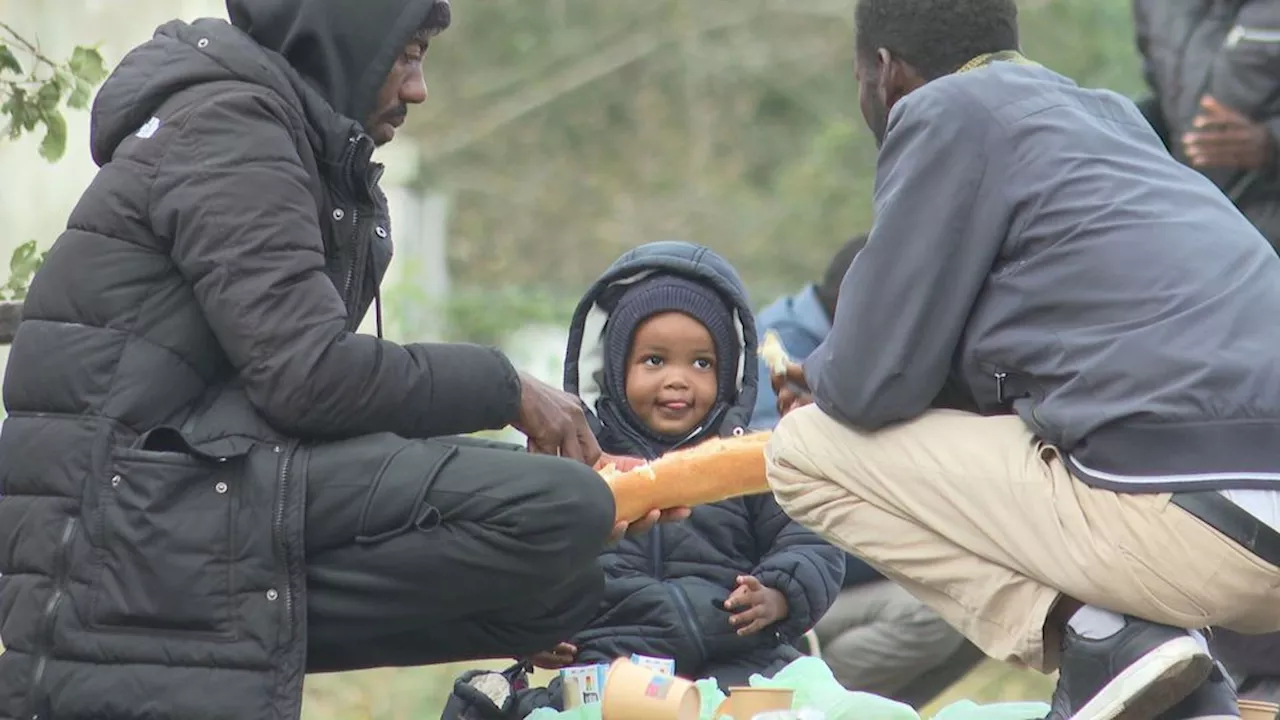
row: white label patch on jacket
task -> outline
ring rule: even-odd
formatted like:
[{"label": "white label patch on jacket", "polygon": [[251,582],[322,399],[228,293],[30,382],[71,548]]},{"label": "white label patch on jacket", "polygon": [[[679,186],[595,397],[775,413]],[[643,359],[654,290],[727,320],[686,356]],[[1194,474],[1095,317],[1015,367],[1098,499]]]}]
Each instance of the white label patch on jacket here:
[{"label": "white label patch on jacket", "polygon": [[160,128],[161,122],[158,117],[153,116],[135,133],[136,137],[144,139],[150,139]]},{"label": "white label patch on jacket", "polygon": [[1224,42],[1225,48],[1234,48],[1243,42],[1274,44],[1280,43],[1280,30],[1269,28],[1260,28],[1235,25],[1229,32]]}]

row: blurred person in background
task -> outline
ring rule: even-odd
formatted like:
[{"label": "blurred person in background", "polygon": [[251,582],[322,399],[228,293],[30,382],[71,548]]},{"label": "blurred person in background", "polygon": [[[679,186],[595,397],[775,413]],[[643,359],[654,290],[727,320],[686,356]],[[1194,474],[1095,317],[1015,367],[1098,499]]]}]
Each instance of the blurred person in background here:
[{"label": "blurred person in background", "polygon": [[[394,138],[410,107],[427,99],[422,60],[431,41],[451,23],[445,0],[227,0],[230,20],[171,21],[123,59],[94,99],[90,143],[99,170],[31,284],[3,380],[8,417],[0,437],[0,717],[55,720],[147,718],[289,720],[299,717],[304,673],[527,655],[572,635],[593,616],[604,588],[596,558],[615,528],[613,496],[591,465],[601,454],[576,398],[517,371],[497,349],[461,344],[396,344],[357,332],[392,256],[388,212],[372,151]],[[525,432],[533,451],[444,436],[509,426]]]},{"label": "blurred person in background", "polygon": [[1222,189],[1275,246],[1280,246],[1280,87],[1280,0],[1133,0],[1138,49],[1151,95],[1139,102],[1140,109],[1176,158],[1201,171]]},{"label": "blurred person in background", "polygon": [[[757,322],[761,336],[768,330],[776,332],[780,340],[793,359],[803,359],[817,347],[830,331],[840,284],[852,260],[866,243],[866,235],[862,234],[847,241],[831,259],[819,282],[808,284],[795,294],[781,297],[759,312]],[[768,365],[761,359],[758,370],[759,389],[751,418],[751,426],[755,429],[772,429],[779,420],[776,394],[772,391]]]}]

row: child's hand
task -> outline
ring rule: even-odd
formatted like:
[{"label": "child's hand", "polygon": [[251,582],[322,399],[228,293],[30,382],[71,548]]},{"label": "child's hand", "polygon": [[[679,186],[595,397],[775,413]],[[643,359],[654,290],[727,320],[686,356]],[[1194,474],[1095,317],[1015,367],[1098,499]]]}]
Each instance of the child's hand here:
[{"label": "child's hand", "polygon": [[536,653],[529,659],[536,667],[546,670],[558,670],[573,663],[577,653],[577,648],[571,644],[561,642],[553,649]]},{"label": "child's hand", "polygon": [[753,576],[738,576],[737,587],[724,602],[725,609],[735,612],[729,619],[730,624],[736,628],[740,636],[752,635],[786,618],[789,612],[789,608],[785,595],[776,589],[763,586],[759,580]]}]

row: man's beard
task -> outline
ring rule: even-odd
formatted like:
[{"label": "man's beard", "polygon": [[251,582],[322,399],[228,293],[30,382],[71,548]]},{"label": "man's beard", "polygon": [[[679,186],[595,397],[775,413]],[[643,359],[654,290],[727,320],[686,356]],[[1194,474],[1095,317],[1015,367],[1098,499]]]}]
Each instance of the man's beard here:
[{"label": "man's beard", "polygon": [[871,111],[871,117],[867,118],[868,125],[874,136],[877,149],[882,147],[886,136],[889,112],[887,105],[882,101],[878,91],[870,95]]}]

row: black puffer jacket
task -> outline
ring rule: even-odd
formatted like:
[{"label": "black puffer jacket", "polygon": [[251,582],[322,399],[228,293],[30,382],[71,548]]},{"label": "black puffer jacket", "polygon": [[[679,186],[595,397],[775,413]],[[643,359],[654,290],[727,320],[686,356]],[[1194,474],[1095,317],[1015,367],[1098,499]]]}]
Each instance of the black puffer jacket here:
[{"label": "black puffer jacket", "polygon": [[[1154,95],[1139,105],[1176,157],[1186,160],[1179,137],[1189,131],[1203,96],[1210,95],[1226,105],[1266,125],[1275,139],[1274,148],[1280,151],[1280,2],[1271,0],[1134,0],[1135,24],[1145,77]],[[1272,156],[1269,167],[1259,173],[1216,168],[1205,171],[1276,247],[1280,247],[1280,162]]]},{"label": "black puffer jacket", "polygon": [[149,718],[279,720],[299,717],[306,639],[302,477],[312,471],[304,441],[384,432],[389,453],[414,438],[503,426],[517,414],[518,377],[501,353],[471,346],[402,346],[352,332],[372,300],[391,253],[385,200],[378,190],[371,140],[344,114],[363,118],[410,34],[446,8],[427,0],[229,0],[232,16],[278,55],[226,21],[171,22],[127,56],[101,89],[92,113],[92,152],[101,167],[30,288],[3,382],[8,418],[0,432],[0,597],[0,719],[69,720]]},{"label": "black puffer jacket", "polygon": [[[687,522],[661,526],[643,536],[626,539],[600,557],[606,573],[606,595],[599,617],[572,641],[580,648],[579,662],[604,662],[632,652],[676,659],[678,673],[693,677],[734,672],[745,682],[747,670],[773,672],[800,655],[787,644],[804,633],[824,614],[839,590],[844,564],[844,554],[787,517],[770,494],[696,507]],[[740,365],[741,385],[726,407],[715,409],[703,433],[686,441],[691,445],[712,434],[733,434],[747,427],[756,392],[756,330],[743,285],[731,266],[711,250],[686,243],[666,242],[642,246],[621,257],[582,299],[572,325],[565,369],[565,390],[579,394],[590,411],[598,406],[601,361],[599,337],[609,310],[606,290],[615,284],[658,271],[682,274],[714,287],[735,306],[745,351]],[[784,622],[759,634],[740,638],[729,624],[729,613],[712,605],[723,602],[735,586],[735,576],[750,574],[786,595],[791,613]],[[626,428],[611,426],[592,413],[603,449],[616,455],[649,456],[652,451]]]}]

